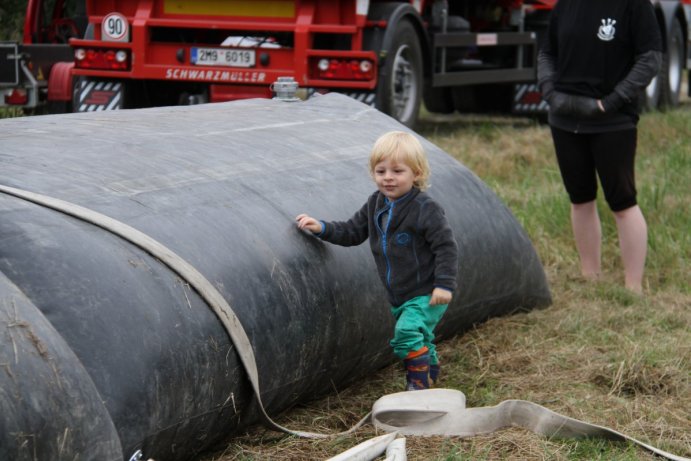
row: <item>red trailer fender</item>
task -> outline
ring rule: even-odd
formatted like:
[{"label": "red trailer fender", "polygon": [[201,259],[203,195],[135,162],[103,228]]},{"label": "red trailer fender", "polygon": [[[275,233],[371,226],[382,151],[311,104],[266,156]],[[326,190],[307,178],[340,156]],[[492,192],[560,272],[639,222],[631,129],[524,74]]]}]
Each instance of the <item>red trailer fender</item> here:
[{"label": "red trailer fender", "polygon": [[74,66],[74,62],[56,62],[51,68],[48,80],[48,101],[72,101],[72,70]]}]

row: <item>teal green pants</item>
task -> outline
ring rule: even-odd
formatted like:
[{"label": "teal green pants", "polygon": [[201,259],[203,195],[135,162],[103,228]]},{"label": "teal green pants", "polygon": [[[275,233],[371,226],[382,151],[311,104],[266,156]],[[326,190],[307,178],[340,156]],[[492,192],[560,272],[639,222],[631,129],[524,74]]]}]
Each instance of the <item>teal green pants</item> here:
[{"label": "teal green pants", "polygon": [[429,350],[430,364],[434,365],[439,363],[435,347],[433,343],[434,335],[434,330],[447,309],[448,304],[431,306],[429,304],[431,296],[427,295],[414,298],[397,307],[391,307],[391,311],[396,321],[394,336],[390,343],[396,356],[403,360],[411,351],[417,351],[426,345]]}]

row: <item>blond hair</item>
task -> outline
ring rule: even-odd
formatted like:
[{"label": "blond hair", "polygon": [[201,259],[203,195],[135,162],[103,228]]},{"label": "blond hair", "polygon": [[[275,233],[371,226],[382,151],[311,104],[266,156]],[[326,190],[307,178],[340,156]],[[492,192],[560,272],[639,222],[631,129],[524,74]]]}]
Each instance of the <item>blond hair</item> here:
[{"label": "blond hair", "polygon": [[428,182],[430,174],[430,169],[426,154],[422,145],[416,137],[409,133],[401,131],[390,131],[378,138],[371,151],[369,162],[370,175],[374,176],[374,170],[377,164],[387,159],[397,163],[403,163],[409,167],[417,177],[413,185],[423,191],[429,187]]}]

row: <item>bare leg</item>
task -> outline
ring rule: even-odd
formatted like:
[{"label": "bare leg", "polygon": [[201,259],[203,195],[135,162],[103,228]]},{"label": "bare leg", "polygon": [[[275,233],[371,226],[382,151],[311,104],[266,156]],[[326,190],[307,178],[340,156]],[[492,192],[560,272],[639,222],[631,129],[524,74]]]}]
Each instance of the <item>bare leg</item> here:
[{"label": "bare leg", "polygon": [[572,226],[577,249],[580,257],[582,275],[587,278],[594,279],[599,277],[601,269],[601,225],[595,201],[591,201],[583,204],[572,204],[571,211]]},{"label": "bare leg", "polygon": [[636,205],[625,210],[614,212],[615,220],[617,226],[621,253],[625,274],[625,284],[626,288],[636,293],[642,293],[642,285],[644,269],[647,252],[647,225],[645,219],[639,206]]}]

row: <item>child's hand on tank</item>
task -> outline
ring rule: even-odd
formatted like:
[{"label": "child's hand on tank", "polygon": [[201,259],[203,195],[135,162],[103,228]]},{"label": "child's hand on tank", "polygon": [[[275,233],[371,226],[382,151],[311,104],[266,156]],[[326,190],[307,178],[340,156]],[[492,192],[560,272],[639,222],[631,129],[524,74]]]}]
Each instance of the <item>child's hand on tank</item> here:
[{"label": "child's hand on tank", "polygon": [[430,301],[430,306],[436,305],[449,304],[452,298],[452,292],[442,288],[433,288],[433,290]]},{"label": "child's hand on tank", "polygon": [[322,231],[322,227],[320,222],[306,214],[299,214],[296,218],[297,225],[299,229],[304,230],[308,230],[314,234],[318,234]]}]

